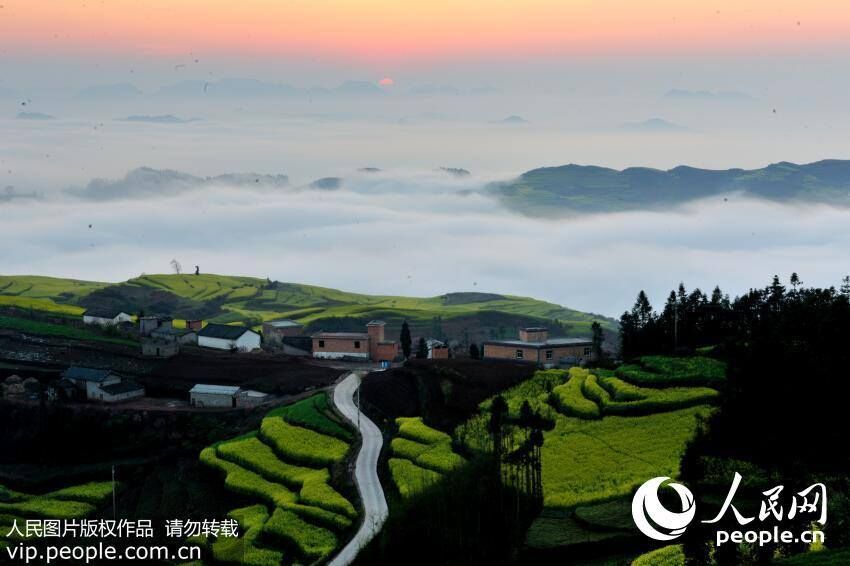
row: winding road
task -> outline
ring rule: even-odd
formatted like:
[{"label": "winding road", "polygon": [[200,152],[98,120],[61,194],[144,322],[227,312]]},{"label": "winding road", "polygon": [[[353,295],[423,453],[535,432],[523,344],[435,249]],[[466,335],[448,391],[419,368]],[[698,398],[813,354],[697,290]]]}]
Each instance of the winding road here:
[{"label": "winding road", "polygon": [[[331,566],[344,566],[353,562],[359,552],[381,529],[388,515],[388,505],[377,472],[377,465],[383,441],[381,430],[366,416],[360,412],[359,417],[359,425],[362,442],[355,464],[355,481],[363,503],[364,519],[357,533],[330,563]],[[333,401],[339,411],[356,427],[358,426],[358,408],[354,401],[354,396],[360,383],[360,376],[353,371],[335,386],[333,393]]]}]

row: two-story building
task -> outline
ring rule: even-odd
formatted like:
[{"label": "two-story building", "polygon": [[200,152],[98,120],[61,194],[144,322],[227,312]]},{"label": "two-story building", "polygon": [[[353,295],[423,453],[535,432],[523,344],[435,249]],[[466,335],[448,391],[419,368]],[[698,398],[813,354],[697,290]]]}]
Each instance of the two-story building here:
[{"label": "two-story building", "polygon": [[385,323],[381,321],[372,321],[367,324],[366,332],[329,332],[321,331],[312,335],[313,347],[312,345],[313,357],[321,359],[347,359],[377,362],[392,362],[399,356],[399,346],[397,342],[385,338]]},{"label": "two-story building", "polygon": [[491,340],[483,342],[483,359],[505,359],[528,362],[547,367],[553,367],[559,365],[578,365],[590,360],[592,355],[592,341],[584,338],[549,338],[547,327],[529,327],[520,330],[518,340]]}]

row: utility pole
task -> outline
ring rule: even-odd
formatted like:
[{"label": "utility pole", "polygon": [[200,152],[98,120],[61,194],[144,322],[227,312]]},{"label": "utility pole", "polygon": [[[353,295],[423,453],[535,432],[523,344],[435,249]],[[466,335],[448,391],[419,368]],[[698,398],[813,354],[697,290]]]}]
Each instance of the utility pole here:
[{"label": "utility pole", "polygon": [[116,496],[115,479],[115,467],[113,463],[111,470],[112,470],[112,489],[113,511],[113,520],[117,520]]},{"label": "utility pole", "polygon": [[678,350],[678,305],[674,303],[674,355]]},{"label": "utility pole", "polygon": [[361,384],[360,380],[358,380],[358,384],[356,392],[357,394],[357,427],[359,431],[360,429],[360,390]]}]

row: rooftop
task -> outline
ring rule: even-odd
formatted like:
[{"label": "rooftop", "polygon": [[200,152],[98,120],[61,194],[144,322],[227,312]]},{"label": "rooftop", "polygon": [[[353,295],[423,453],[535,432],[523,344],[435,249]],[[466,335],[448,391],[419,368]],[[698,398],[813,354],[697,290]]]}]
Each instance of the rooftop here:
[{"label": "rooftop", "polygon": [[379,320],[374,320],[369,322],[366,326],[385,326],[386,322]]},{"label": "rooftop", "polygon": [[280,319],[282,320],[268,321],[264,323],[272,327],[277,328],[298,327],[302,327],[302,324],[292,320],[286,319]]},{"label": "rooftop", "polygon": [[542,327],[526,327],[522,329],[526,331],[529,332],[539,332],[548,331],[548,327],[544,327],[540,326]]},{"label": "rooftop", "polygon": [[184,328],[165,327],[161,327],[151,331],[151,335],[166,335],[183,336],[187,334],[193,333],[197,332],[195,330]]},{"label": "rooftop", "polygon": [[236,386],[215,385],[205,384],[196,384],[191,388],[190,393],[213,394],[230,395],[235,395],[240,389],[240,387]]},{"label": "rooftop", "polygon": [[116,317],[120,314],[130,314],[125,311],[118,309],[98,308],[89,309],[83,312],[83,316],[88,316],[98,318],[114,319]]},{"label": "rooftop", "polygon": [[325,338],[356,339],[367,340],[370,338],[368,333],[356,332],[327,332],[321,331],[314,334],[311,337],[320,339]]},{"label": "rooftop", "polygon": [[231,340],[235,340],[239,338],[247,332],[253,332],[251,329],[243,326],[237,326],[213,323],[211,323],[198,332],[198,335],[204,337],[224,339]]},{"label": "rooftop", "polygon": [[100,386],[100,389],[107,393],[113,395],[138,391],[145,389],[140,384],[130,381],[123,381],[113,384]]},{"label": "rooftop", "polygon": [[524,341],[516,339],[508,340],[488,340],[483,343],[486,344],[512,346],[538,348],[565,346],[585,346],[593,344],[590,339],[578,338],[554,338],[544,341]]},{"label": "rooftop", "polygon": [[70,380],[79,381],[102,382],[114,375],[111,370],[98,369],[76,366],[72,366],[63,372],[62,377]]}]

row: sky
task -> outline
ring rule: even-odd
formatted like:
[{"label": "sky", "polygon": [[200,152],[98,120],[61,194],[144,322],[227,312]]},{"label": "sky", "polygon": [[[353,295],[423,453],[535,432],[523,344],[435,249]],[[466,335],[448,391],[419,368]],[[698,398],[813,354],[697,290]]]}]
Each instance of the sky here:
[{"label": "sky", "polygon": [[780,52],[827,49],[846,44],[850,9],[844,2],[784,0],[685,2],[670,0],[619,1],[611,0],[437,0],[398,2],[391,0],[329,0],[325,1],[223,0],[109,0],[49,0],[37,3],[19,0],[5,0],[0,28],[7,49],[39,54],[53,53],[59,48],[68,53],[96,55],[107,49],[113,54],[143,54],[157,58],[193,53],[197,55],[289,56],[368,61],[375,64],[409,61],[431,61],[448,58],[547,55],[656,54],[673,50],[691,52],[729,52],[756,49]]},{"label": "sky", "polygon": [[[167,269],[171,258],[205,269],[384,294],[435,295],[451,291],[480,290],[532,296],[616,317],[643,288],[658,302],[681,281],[707,289],[719,283],[733,295],[795,270],[810,284],[835,285],[850,257],[846,210],[782,205],[746,201],[720,208],[710,201],[662,213],[634,212],[546,221],[519,216],[477,191],[490,181],[510,179],[529,169],[573,163],[607,166],[754,168],[781,161],[805,162],[850,157],[850,118],[845,97],[850,88],[850,3],[820,0],[694,1],[531,0],[519,1],[261,0],[0,0],[0,190],[39,194],[39,199],[0,199],[0,242],[0,271],[116,281]],[[206,177],[235,173],[288,175],[290,189],[261,193],[222,183],[169,196],[145,193],[127,174],[142,166]],[[99,178],[115,180],[121,196],[97,202],[74,191]],[[297,189],[328,175],[349,179],[343,191],[323,195]],[[462,167],[473,173],[460,184],[434,171],[440,167]],[[384,171],[370,182],[355,171],[376,166]],[[218,237],[223,226],[240,237],[238,243]]]}]

